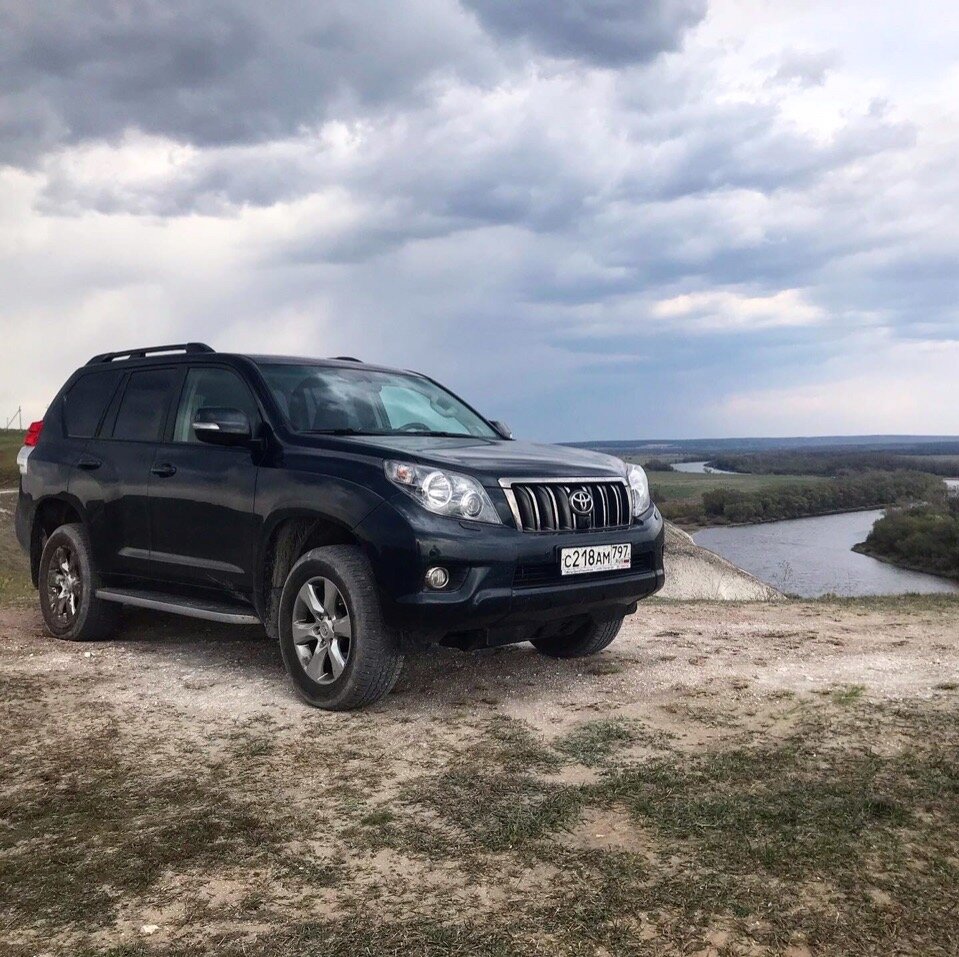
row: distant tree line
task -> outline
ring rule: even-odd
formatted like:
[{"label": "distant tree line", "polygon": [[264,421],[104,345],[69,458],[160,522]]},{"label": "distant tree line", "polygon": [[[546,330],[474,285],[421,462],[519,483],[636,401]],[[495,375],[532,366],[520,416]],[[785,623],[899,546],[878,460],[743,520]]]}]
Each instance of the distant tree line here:
[{"label": "distant tree line", "polygon": [[887,471],[920,471],[947,477],[959,475],[959,456],[949,459],[937,459],[927,456],[909,456],[891,452],[871,451],[819,451],[788,450],[745,454],[721,454],[710,461],[708,465],[727,471],[754,474],[787,474],[828,476],[833,477],[876,470]]},{"label": "distant tree line", "polygon": [[660,472],[666,472],[673,471],[672,463],[658,458],[652,458],[647,460],[643,464],[643,466],[646,471]]},{"label": "distant tree line", "polygon": [[703,493],[700,501],[657,501],[665,517],[678,523],[707,525],[755,523],[920,502],[939,503],[945,499],[947,489],[940,479],[921,472],[873,472],[839,477],[829,481],[809,483],[799,481],[757,491],[742,491],[722,486]]},{"label": "distant tree line", "polygon": [[865,542],[855,549],[901,566],[959,580],[959,498],[954,497],[945,502],[889,511],[884,517],[877,521]]}]

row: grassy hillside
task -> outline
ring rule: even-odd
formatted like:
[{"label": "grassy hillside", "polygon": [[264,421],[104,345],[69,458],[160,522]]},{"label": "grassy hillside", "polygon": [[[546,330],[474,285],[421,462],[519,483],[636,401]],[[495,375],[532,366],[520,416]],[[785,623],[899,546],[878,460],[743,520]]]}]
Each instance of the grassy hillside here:
[{"label": "grassy hillside", "polygon": [[17,431],[0,431],[0,489],[14,488],[18,486],[19,475],[16,464],[16,456],[23,444],[24,433]]}]

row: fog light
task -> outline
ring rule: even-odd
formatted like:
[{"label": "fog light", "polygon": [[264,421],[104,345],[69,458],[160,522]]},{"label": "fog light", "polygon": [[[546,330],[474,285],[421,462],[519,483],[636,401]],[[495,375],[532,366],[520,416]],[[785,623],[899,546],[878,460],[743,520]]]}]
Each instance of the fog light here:
[{"label": "fog light", "polygon": [[450,579],[449,572],[444,567],[433,567],[427,570],[425,578],[428,586],[433,589],[439,590],[445,588],[448,584]]}]

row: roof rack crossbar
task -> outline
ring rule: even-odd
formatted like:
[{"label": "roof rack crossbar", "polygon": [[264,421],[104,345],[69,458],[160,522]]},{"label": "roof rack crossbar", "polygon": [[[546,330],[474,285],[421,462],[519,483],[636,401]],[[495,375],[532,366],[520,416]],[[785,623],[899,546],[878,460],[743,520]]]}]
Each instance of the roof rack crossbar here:
[{"label": "roof rack crossbar", "polygon": [[152,354],[178,352],[193,353],[214,353],[214,349],[204,343],[191,342],[185,343],[145,347],[101,354],[95,356],[88,361],[87,365],[111,362],[120,359],[144,358],[148,355]]},{"label": "roof rack crossbar", "polygon": [[336,356],[331,358],[336,361],[346,361],[353,362],[362,363],[362,360],[352,356]]}]

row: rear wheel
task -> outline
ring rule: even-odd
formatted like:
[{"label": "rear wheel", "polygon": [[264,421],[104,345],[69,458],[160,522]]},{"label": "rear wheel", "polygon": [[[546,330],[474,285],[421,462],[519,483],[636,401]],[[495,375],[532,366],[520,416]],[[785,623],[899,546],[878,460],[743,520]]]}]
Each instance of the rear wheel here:
[{"label": "rear wheel", "polygon": [[538,639],[532,642],[535,648],[544,655],[557,658],[577,658],[590,656],[598,653],[607,647],[615,638],[622,627],[624,615],[608,620],[591,620],[571,634]]},{"label": "rear wheel", "polygon": [[279,633],[281,650],[288,673],[299,696],[309,705],[328,710],[350,710],[373,703],[391,690],[402,668],[403,659],[396,634],[384,622],[372,571],[364,554],[354,546],[338,545],[311,550],[293,566],[282,591],[279,610]]},{"label": "rear wheel", "polygon": [[85,529],[80,524],[66,524],[55,529],[46,541],[41,555],[39,571],[39,595],[41,611],[47,630],[56,638],[73,641],[102,640],[111,636],[118,623],[120,608],[116,605],[96,598],[97,577],[92,561],[92,554]]}]

